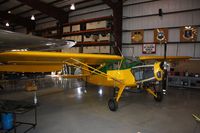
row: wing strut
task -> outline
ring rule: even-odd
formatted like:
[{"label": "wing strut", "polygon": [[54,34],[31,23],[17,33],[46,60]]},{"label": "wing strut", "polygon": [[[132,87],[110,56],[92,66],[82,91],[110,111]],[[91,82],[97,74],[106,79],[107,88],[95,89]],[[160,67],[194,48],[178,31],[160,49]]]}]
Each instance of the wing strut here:
[{"label": "wing strut", "polygon": [[[75,62],[75,63],[73,63],[65,61],[65,65],[66,64],[76,67],[81,67],[77,65],[76,64],[76,63],[81,64],[83,66],[82,69],[86,71],[89,71],[90,72],[106,78],[109,78],[115,81],[116,82],[118,82],[117,86],[119,89],[117,96],[110,99],[108,102],[109,109],[112,111],[116,111],[118,108],[118,103],[121,96],[126,86],[124,82],[113,77],[97,69],[95,69],[95,68],[88,65],[78,60],[71,58],[70,58],[71,60]],[[87,68],[89,68],[92,70],[86,69]],[[84,67],[87,67],[85,68]]]},{"label": "wing strut", "polygon": [[[121,84],[125,84],[123,82],[105,73],[97,69],[95,69],[95,68],[88,65],[78,60],[71,58],[70,59],[80,64],[93,70],[94,71],[92,71],[85,69],[84,70],[88,71],[95,74],[108,78],[109,78]],[[74,63],[73,66],[76,66]],[[69,62],[65,62],[68,63],[69,65]],[[71,65],[73,64],[71,63],[70,63]]]}]

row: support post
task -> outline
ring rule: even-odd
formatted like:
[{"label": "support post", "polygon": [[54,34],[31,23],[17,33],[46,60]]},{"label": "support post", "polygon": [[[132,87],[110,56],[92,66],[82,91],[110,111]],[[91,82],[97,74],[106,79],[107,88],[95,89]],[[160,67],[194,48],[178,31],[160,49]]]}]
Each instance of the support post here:
[{"label": "support post", "polygon": [[121,0],[114,0],[116,1],[110,0],[103,0],[108,6],[112,8],[113,12],[113,25],[115,25],[111,28],[113,28],[114,42],[115,42],[113,47],[114,49],[115,54],[120,55],[121,55],[122,45],[122,26],[123,18],[122,20],[123,14],[123,1]]},{"label": "support post", "polygon": [[59,39],[61,39],[63,35],[63,23],[62,22],[58,22],[57,25],[57,34],[56,38]]},{"label": "support post", "polygon": [[166,58],[167,50],[167,43],[165,40],[164,47],[164,72],[162,84],[163,92],[163,94],[166,94],[166,91],[167,87],[166,89],[167,83],[167,62]]}]

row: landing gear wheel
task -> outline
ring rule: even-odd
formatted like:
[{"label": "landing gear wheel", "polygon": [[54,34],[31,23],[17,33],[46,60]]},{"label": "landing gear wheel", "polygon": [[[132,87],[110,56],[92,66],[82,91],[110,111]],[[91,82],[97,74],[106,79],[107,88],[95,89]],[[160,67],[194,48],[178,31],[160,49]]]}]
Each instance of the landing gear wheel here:
[{"label": "landing gear wheel", "polygon": [[155,95],[156,93],[157,97],[154,97],[155,101],[157,102],[161,102],[163,98],[163,93],[161,92],[156,92]]},{"label": "landing gear wheel", "polygon": [[111,98],[110,100],[109,98],[108,105],[110,110],[112,111],[116,111],[118,109],[118,105],[117,101],[113,98]]}]

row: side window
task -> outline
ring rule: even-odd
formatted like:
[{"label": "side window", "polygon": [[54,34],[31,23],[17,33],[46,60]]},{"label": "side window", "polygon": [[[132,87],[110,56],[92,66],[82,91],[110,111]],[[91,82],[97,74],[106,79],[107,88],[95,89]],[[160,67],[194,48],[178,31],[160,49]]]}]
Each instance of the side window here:
[{"label": "side window", "polygon": [[153,67],[144,67],[142,68],[134,68],[133,67],[132,72],[135,77],[136,81],[139,81],[147,79],[154,77],[154,72]]},{"label": "side window", "polygon": [[144,69],[144,74],[143,72],[144,79],[146,79],[154,77],[154,72],[153,67],[148,67]]},{"label": "side window", "polygon": [[135,80],[138,81],[142,80],[143,78],[143,72],[141,68],[134,68],[136,69],[132,69],[132,72],[135,77]]}]

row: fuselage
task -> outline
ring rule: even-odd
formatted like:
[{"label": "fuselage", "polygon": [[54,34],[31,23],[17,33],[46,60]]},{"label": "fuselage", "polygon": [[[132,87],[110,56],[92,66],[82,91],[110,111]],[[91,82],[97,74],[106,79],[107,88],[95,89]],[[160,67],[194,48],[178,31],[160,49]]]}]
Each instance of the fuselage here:
[{"label": "fuselage", "polygon": [[[139,83],[153,80],[156,81],[161,81],[162,79],[163,70],[162,70],[160,66],[161,62],[158,62],[153,65],[148,65],[136,66],[139,68],[150,68],[154,71],[152,71],[152,76],[147,78],[145,78],[138,80],[136,78],[136,74],[133,70],[133,68],[129,68],[121,70],[107,70],[106,75],[108,76],[101,76],[101,74],[94,74],[88,71],[83,70],[83,74],[85,74],[90,75],[86,77],[88,78],[84,78],[86,81],[92,84],[106,86],[112,87],[114,86],[118,87],[120,85],[118,84],[123,84],[128,87],[136,88],[136,87],[138,84]],[[145,72],[144,70],[143,74],[143,76]]]}]

